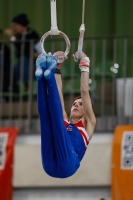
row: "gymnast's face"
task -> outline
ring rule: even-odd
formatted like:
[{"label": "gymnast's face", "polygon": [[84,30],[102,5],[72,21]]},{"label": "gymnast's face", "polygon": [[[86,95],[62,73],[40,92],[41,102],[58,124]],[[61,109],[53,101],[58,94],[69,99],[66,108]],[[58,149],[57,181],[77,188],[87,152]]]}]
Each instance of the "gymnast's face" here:
[{"label": "gymnast's face", "polygon": [[78,99],[76,99],[73,103],[71,109],[70,119],[71,118],[79,118],[79,119],[83,117],[84,113],[82,102],[82,99],[80,98]]}]

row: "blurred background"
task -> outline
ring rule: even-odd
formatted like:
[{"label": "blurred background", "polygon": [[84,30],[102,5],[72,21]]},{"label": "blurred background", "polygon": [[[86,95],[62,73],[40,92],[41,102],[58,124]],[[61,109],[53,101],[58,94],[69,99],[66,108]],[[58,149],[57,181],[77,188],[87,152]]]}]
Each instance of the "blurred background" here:
[{"label": "blurred background", "polygon": [[[113,134],[117,125],[133,125],[133,27],[132,22],[133,14],[132,10],[133,4],[133,0],[87,0],[85,3],[85,33],[83,50],[89,57],[91,62],[89,87],[97,122],[94,135],[92,142],[88,148],[88,153],[83,160],[83,164],[80,171],[69,180],[61,180],[56,181],[46,175],[41,168],[40,149],[40,131],[38,114],[36,104],[36,96],[37,92],[35,76],[34,75],[36,58],[40,53],[39,41],[43,34],[50,30],[51,26],[50,5],[50,0],[22,0],[0,0],[0,83],[0,127],[8,127],[17,126],[19,129],[19,133],[15,147],[15,163],[13,184],[14,192],[14,200],[24,199],[26,200],[35,198],[37,200],[63,198],[66,194],[66,199],[76,199],[78,194],[82,196],[80,199],[111,199],[111,158]],[[80,91],[80,71],[77,63],[73,62],[72,54],[77,51],[79,35],[79,30],[82,20],[82,0],[74,1],[70,1],[56,0],[57,10],[57,21],[58,29],[63,32],[69,37],[71,44],[71,49],[67,60],[63,65],[61,71],[62,73],[64,98],[67,112],[69,114],[72,101],[74,97],[79,95]],[[58,50],[65,50],[65,43],[63,39],[58,36],[51,36],[46,39],[45,45],[45,50],[52,53]],[[35,30],[36,34],[35,37],[29,37],[23,33],[10,34],[9,29],[13,28],[11,23],[19,21],[19,25],[24,25],[29,32]],[[25,20],[15,17],[23,13],[27,15]],[[17,35],[21,36],[17,42],[13,37]],[[19,74],[16,80],[16,73]]]}]

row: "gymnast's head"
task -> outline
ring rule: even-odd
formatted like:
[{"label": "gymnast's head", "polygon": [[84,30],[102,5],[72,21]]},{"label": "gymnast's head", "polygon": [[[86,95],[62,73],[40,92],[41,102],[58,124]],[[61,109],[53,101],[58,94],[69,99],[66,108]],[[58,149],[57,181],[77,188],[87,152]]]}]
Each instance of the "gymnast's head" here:
[{"label": "gymnast's head", "polygon": [[84,115],[84,111],[82,103],[82,99],[80,95],[79,97],[76,97],[73,102],[72,104],[70,116],[70,117],[73,122],[73,119],[77,121],[81,119]]}]

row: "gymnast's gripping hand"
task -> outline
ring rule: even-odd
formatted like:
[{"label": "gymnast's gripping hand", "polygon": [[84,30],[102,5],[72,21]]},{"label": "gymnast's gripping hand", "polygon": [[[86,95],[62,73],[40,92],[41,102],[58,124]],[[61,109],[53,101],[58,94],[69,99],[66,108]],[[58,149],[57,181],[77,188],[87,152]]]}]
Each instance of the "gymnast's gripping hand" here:
[{"label": "gymnast's gripping hand", "polygon": [[[84,71],[89,73],[90,61],[89,57],[87,57],[87,55],[83,52],[82,51],[82,55],[80,60],[79,67],[82,73]],[[77,51],[74,55],[73,53],[74,60],[77,59],[78,53]]]},{"label": "gymnast's gripping hand", "polygon": [[58,51],[53,54],[57,59],[58,61],[58,63],[62,63],[67,59],[69,58],[65,55],[65,53],[61,51]]}]

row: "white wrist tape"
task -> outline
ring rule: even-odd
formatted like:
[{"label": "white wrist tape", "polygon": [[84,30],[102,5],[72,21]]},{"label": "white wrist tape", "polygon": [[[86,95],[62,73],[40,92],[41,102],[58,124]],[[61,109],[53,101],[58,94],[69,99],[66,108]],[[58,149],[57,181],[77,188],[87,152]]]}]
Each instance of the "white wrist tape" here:
[{"label": "white wrist tape", "polygon": [[83,66],[81,67],[80,65],[79,67],[82,73],[83,72],[88,72],[89,74],[89,67]]},{"label": "white wrist tape", "polygon": [[90,62],[90,61],[89,57],[84,57],[80,59],[82,60],[80,61],[83,61]]},{"label": "white wrist tape", "polygon": [[88,72],[89,74],[89,64],[90,60],[89,57],[84,57],[82,58],[81,59],[79,65],[79,67],[82,73],[83,72]]}]

